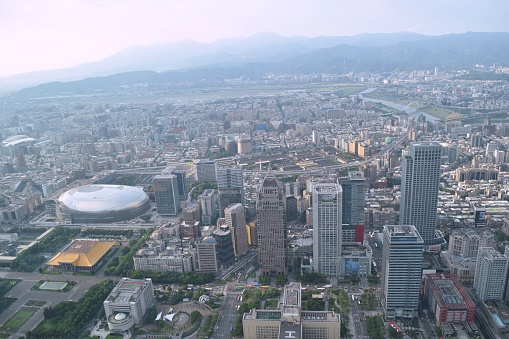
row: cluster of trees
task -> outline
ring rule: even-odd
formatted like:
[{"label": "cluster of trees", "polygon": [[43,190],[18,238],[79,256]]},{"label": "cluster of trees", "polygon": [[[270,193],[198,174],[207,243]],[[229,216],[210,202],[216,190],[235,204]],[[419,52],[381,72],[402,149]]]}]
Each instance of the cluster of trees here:
[{"label": "cluster of trees", "polygon": [[385,334],[384,325],[382,318],[379,316],[369,316],[367,317],[366,318],[366,324],[367,330],[369,337],[375,339],[383,339]]},{"label": "cluster of trees", "polygon": [[316,272],[306,272],[301,275],[300,279],[301,283],[306,284],[324,284],[328,282],[327,277],[323,274]]},{"label": "cluster of trees", "polygon": [[105,280],[92,286],[86,294],[78,302],[64,301],[52,307],[44,308],[44,320],[33,330],[26,333],[26,339],[55,338],[78,338],[84,326],[93,319],[99,317],[101,312],[104,314],[103,306],[103,302],[106,298],[113,288],[113,282],[110,280]]},{"label": "cluster of trees", "polygon": [[156,308],[157,307],[153,306],[147,312],[144,319],[143,323],[146,324],[154,324],[158,313]]},{"label": "cluster of trees", "polygon": [[214,327],[218,319],[219,315],[219,313],[217,312],[212,315],[209,315],[205,321],[201,329],[203,335],[210,338],[212,336],[214,329]]},{"label": "cluster of trees", "polygon": [[134,269],[134,264],[133,257],[138,250],[145,246],[147,238],[148,238],[152,230],[146,230],[144,234],[137,240],[131,240],[128,245],[122,249],[122,253],[123,253],[120,257],[116,257],[108,263],[107,267],[104,271],[104,274],[108,276],[126,276],[127,272]]},{"label": "cluster of trees", "polygon": [[193,182],[190,186],[190,191],[193,187],[194,189],[191,195],[193,199],[195,199],[200,195],[202,194],[204,190],[209,189],[217,189],[217,183],[215,182],[208,182],[196,181],[198,182]]},{"label": "cluster of trees", "polygon": [[11,263],[10,267],[12,271],[31,272],[37,268],[41,264],[45,261],[45,258],[39,254],[46,253],[51,253],[61,248],[68,243],[80,233],[79,229],[60,227],[56,227],[53,231],[46,236],[43,240],[20,253]]},{"label": "cluster of trees", "polygon": [[260,275],[258,279],[258,283],[266,285],[269,285],[271,282],[271,277],[272,276],[263,274],[264,275]]},{"label": "cluster of trees", "polygon": [[307,291],[306,291],[301,294],[302,306],[302,310],[311,311],[324,311],[325,309],[325,303],[326,302],[321,299],[313,299],[312,296],[313,292]]},{"label": "cluster of trees", "polygon": [[198,285],[210,283],[214,281],[215,275],[213,274],[186,273],[168,272],[154,272],[146,271],[130,270],[127,274],[128,277],[136,279],[151,278],[154,283],[167,284],[196,284]]},{"label": "cluster of trees", "polygon": [[82,231],[82,236],[86,237],[87,236],[93,237],[93,236],[97,237],[118,236],[123,236],[128,237],[128,238],[132,236],[133,232],[132,230],[122,230],[110,229],[90,228],[85,229],[87,230]]},{"label": "cluster of trees", "polygon": [[0,277],[0,313],[1,313],[13,303],[16,299],[17,298],[12,298],[4,297],[5,294],[21,280],[9,279],[1,279]]},{"label": "cluster of trees", "polygon": [[5,233],[27,233],[39,235],[43,233],[47,230],[47,228],[41,227],[28,227],[14,226],[4,230]]}]

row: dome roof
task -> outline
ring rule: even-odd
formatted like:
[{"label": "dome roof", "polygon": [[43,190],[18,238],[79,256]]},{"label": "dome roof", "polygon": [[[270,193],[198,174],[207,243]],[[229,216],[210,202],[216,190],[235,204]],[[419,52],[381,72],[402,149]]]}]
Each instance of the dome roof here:
[{"label": "dome roof", "polygon": [[120,321],[126,318],[127,317],[125,313],[117,313],[115,316],[115,320]]},{"label": "dome roof", "polygon": [[121,211],[139,206],[148,202],[149,198],[147,194],[141,188],[119,185],[88,185],[74,188],[66,192],[59,197],[59,202],[64,205],[69,209],[74,211],[95,213],[109,211]]}]

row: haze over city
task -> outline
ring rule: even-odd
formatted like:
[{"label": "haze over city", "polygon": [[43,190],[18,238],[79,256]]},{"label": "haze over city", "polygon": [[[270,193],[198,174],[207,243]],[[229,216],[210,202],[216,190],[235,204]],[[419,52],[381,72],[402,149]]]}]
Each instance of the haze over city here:
[{"label": "haze over city", "polygon": [[505,32],[509,30],[509,25],[504,16],[509,11],[509,3],[495,0],[480,1],[440,1],[412,2],[396,0],[342,2],[334,1],[268,1],[233,1],[229,0],[209,1],[192,0],[178,1],[159,1],[121,0],[109,1],[59,0],[41,1],[30,0],[9,1],[0,2],[0,45],[3,51],[0,76],[5,76],[27,72],[67,67],[100,60],[129,46],[171,42],[187,39],[208,43],[219,39],[252,35],[261,32],[272,32],[284,36],[349,36],[363,33],[396,32],[408,31],[429,35],[437,35],[470,31],[489,32]]}]

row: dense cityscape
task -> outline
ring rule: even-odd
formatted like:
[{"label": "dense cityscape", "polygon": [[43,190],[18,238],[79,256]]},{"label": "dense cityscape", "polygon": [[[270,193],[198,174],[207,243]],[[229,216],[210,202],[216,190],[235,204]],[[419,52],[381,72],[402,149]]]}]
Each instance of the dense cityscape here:
[{"label": "dense cityscape", "polygon": [[[1,265],[2,289],[0,329],[3,336],[34,338],[54,337],[221,338],[241,337],[248,338],[436,338],[440,337],[505,338],[508,314],[509,218],[507,156],[509,128],[506,124],[509,85],[505,81],[456,79],[469,71],[449,73],[438,70],[378,74],[324,74],[294,76],[263,74],[257,80],[225,79],[223,84],[192,86],[186,89],[153,90],[149,85],[135,84],[118,92],[18,100],[5,96],[1,125],[2,147]],[[489,75],[505,72],[501,66],[482,70]]]}]

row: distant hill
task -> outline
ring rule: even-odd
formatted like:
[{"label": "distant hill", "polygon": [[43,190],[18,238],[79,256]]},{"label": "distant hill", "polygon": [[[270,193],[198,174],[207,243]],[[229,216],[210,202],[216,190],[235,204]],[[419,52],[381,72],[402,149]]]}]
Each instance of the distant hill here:
[{"label": "distant hill", "polygon": [[150,70],[161,71],[213,66],[222,67],[231,67],[253,62],[275,62],[323,48],[344,44],[355,46],[377,46],[388,45],[403,41],[414,41],[426,38],[426,36],[408,32],[385,34],[363,34],[347,37],[335,37],[321,36],[313,38],[299,37],[285,37],[270,32],[253,35],[249,37],[222,39],[209,44],[201,43],[190,40],[184,40],[173,43],[162,43],[145,46],[133,46],[125,49],[100,61],[83,64],[73,67],[61,69],[26,73],[0,78],[0,89],[11,88],[20,88],[53,81],[63,81],[67,82],[91,77],[109,75],[124,72]]},{"label": "distant hill", "polygon": [[[381,72],[433,69],[439,67],[446,70],[463,69],[472,69],[477,64],[491,65],[495,63],[509,67],[509,33],[475,33],[453,34],[431,37],[408,33],[363,35],[352,37],[287,38],[268,33],[241,40],[230,39],[214,42],[214,54],[206,55],[197,55],[204,45],[192,41],[182,42],[179,47],[183,54],[179,56],[181,64],[186,64],[186,68],[164,72],[146,71],[129,72],[68,82],[53,82],[19,91],[17,95],[24,96],[57,95],[63,93],[87,93],[97,90],[105,90],[136,83],[146,83],[150,84],[219,79],[243,76],[253,76],[255,71],[281,73],[309,74],[314,73],[344,73],[352,71]],[[163,45],[159,46],[155,45],[140,49],[126,50],[102,61],[106,64],[121,66],[121,60],[131,65],[140,60],[138,66],[148,69],[150,65],[163,65],[163,57],[175,52],[175,45]],[[326,45],[348,40],[352,42],[330,46]],[[405,41],[400,41],[405,37],[409,38]],[[316,46],[327,46],[318,49]],[[393,42],[386,46],[385,42]]]}]

